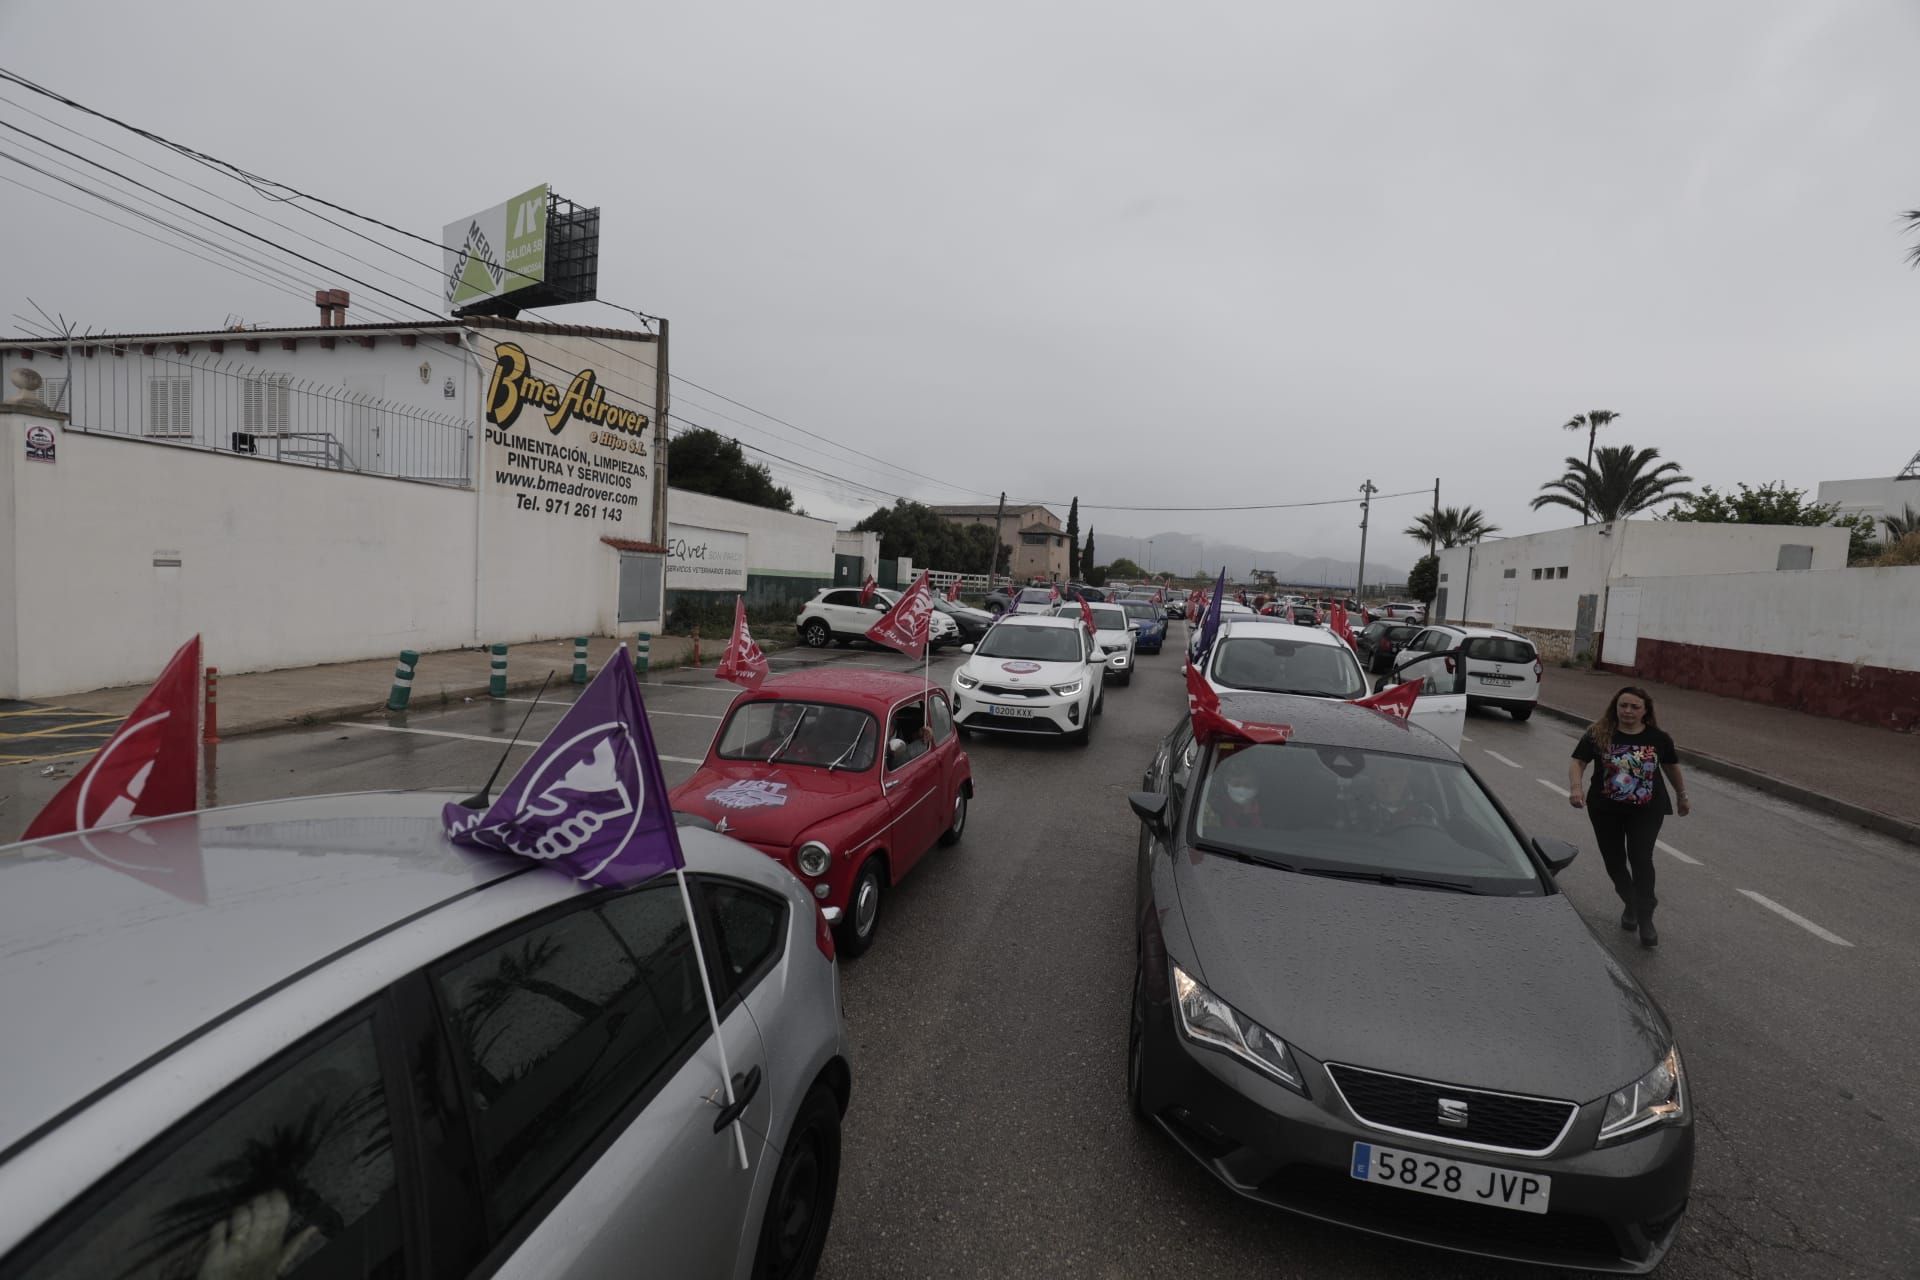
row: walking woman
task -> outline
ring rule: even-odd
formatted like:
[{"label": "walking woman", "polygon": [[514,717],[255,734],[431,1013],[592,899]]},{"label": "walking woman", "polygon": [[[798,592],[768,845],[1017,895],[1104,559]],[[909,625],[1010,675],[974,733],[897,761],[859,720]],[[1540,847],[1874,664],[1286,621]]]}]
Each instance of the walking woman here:
[{"label": "walking woman", "polygon": [[[1652,696],[1640,687],[1626,686],[1617,691],[1603,717],[1591,725],[1575,747],[1569,767],[1569,797],[1572,807],[1586,809],[1608,873],[1625,907],[1619,923],[1622,930],[1638,930],[1642,947],[1659,945],[1653,917],[1656,905],[1654,851],[1665,814],[1676,811],[1684,818],[1691,808],[1673,739],[1658,727]],[[1589,762],[1596,767],[1583,795],[1582,775]]]}]

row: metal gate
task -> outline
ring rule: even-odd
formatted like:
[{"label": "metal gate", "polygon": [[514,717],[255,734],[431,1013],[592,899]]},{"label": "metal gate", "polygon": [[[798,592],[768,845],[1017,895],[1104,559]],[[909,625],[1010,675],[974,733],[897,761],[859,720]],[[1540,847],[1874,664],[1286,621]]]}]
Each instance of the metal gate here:
[{"label": "metal gate", "polygon": [[620,553],[619,568],[617,620],[622,623],[655,621],[663,618],[664,556],[656,553],[624,552]]},{"label": "metal gate", "polygon": [[833,581],[835,586],[858,586],[863,580],[863,557],[836,553],[834,558],[835,564]]},{"label": "metal gate", "polygon": [[1603,660],[1611,666],[1632,669],[1636,664],[1641,594],[1639,587],[1619,587],[1609,589],[1606,619],[1603,638]]}]

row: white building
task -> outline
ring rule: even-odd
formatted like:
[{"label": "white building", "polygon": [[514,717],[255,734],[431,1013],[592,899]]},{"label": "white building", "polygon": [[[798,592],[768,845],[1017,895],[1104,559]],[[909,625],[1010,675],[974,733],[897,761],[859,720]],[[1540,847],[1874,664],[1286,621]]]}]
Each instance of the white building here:
[{"label": "white building", "polygon": [[1916,456],[1902,474],[1894,477],[1821,481],[1818,486],[1816,502],[1837,506],[1840,515],[1868,514],[1880,523],[1879,532],[1884,539],[1886,532],[1884,521],[1888,515],[1899,516],[1908,508],[1920,513],[1920,454]]},{"label": "white building", "polygon": [[1610,580],[1845,567],[1850,535],[1844,528],[1623,520],[1485,541],[1441,551],[1434,620],[1497,626],[1529,635],[1551,660],[1591,651],[1591,640],[1605,616],[1605,593]]}]

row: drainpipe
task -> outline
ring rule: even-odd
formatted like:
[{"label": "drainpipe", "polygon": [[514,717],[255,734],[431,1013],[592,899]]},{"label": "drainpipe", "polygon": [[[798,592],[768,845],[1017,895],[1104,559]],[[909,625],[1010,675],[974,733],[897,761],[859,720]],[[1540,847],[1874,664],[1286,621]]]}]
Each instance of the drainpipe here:
[{"label": "drainpipe", "polygon": [[[461,348],[472,363],[475,390],[468,407],[470,422],[479,429],[474,438],[471,482],[474,499],[474,532],[472,548],[473,568],[473,640],[476,645],[486,643],[482,631],[482,601],[483,579],[482,543],[483,525],[482,517],[485,439],[484,401],[485,389],[482,383],[485,365],[474,345],[476,336],[472,328],[463,326]],[[480,408],[482,413],[472,414],[473,408]]]}]

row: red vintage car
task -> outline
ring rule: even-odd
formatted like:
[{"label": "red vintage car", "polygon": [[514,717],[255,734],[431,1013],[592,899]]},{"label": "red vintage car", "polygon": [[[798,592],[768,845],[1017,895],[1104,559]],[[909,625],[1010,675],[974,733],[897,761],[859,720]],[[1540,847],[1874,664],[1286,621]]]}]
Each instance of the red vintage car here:
[{"label": "red vintage car", "polygon": [[674,810],[712,821],[716,828],[780,861],[810,888],[848,956],[865,952],[877,933],[882,898],[936,843],[953,844],[963,833],[973,787],[969,757],[959,744],[945,689],[927,686],[920,677],[874,670],[829,669],[778,675],[735,700],[700,769],[670,793]]}]

